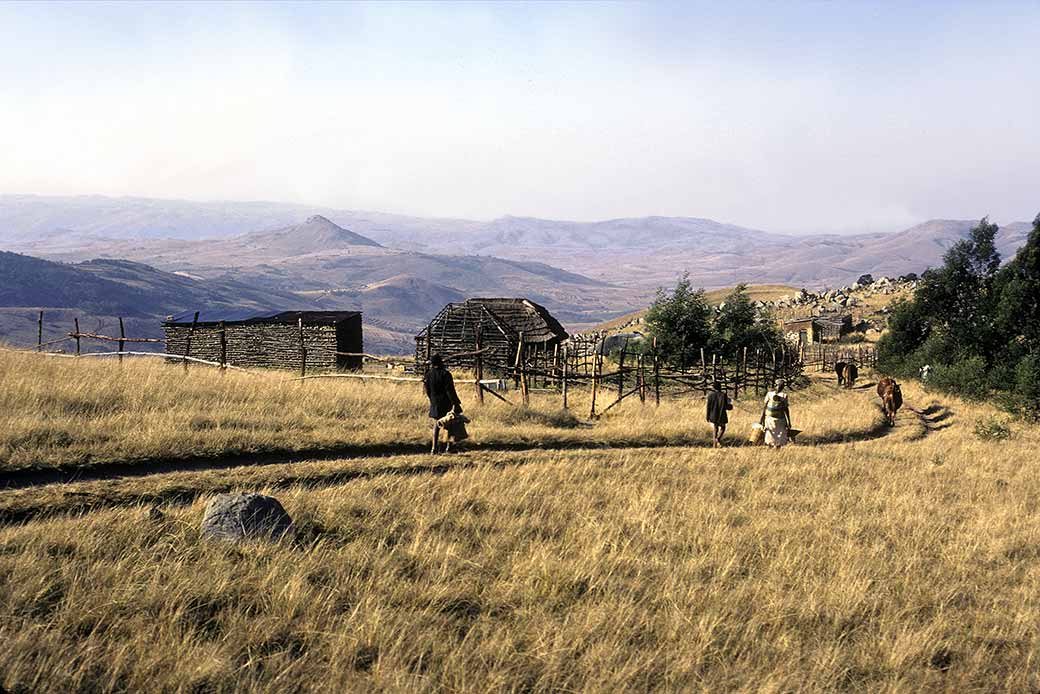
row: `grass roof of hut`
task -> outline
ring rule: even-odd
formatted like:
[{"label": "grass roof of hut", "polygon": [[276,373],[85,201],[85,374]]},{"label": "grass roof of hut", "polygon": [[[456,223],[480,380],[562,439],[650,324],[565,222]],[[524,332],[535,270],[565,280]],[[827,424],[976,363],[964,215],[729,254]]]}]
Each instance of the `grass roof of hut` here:
[{"label": "grass roof of hut", "polygon": [[[222,322],[226,325],[241,324],[295,324],[300,320],[309,325],[322,324],[332,324],[361,315],[358,311],[286,311],[273,314],[258,314],[254,311],[231,310],[203,311],[199,313],[198,325],[214,325]],[[173,316],[168,316],[163,325],[192,325],[195,312],[186,312]]]},{"label": "grass roof of hut", "polygon": [[567,339],[568,335],[562,325],[542,306],[525,298],[472,298],[465,300],[467,304],[482,306],[498,320],[514,332],[523,334],[524,342],[549,342]]}]

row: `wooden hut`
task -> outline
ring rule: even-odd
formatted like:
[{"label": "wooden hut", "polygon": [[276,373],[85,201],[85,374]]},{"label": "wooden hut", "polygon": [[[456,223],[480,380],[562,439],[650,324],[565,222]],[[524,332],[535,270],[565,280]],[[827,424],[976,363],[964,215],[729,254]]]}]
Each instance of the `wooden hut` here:
[{"label": "wooden hut", "polygon": [[[433,353],[447,357],[484,350],[481,357],[488,372],[502,371],[515,365],[518,356],[529,365],[539,368],[555,367],[558,359],[558,346],[569,337],[561,324],[541,305],[522,298],[472,298],[463,302],[447,304],[416,337],[416,361],[421,367]],[[471,367],[476,362],[472,356],[450,360],[453,366]]]},{"label": "wooden hut", "polygon": [[800,344],[806,344],[836,341],[852,330],[852,315],[812,316],[787,320],[782,321],[782,330],[790,341]]},{"label": "wooden hut", "polygon": [[338,311],[290,311],[272,315],[244,317],[234,313],[200,315],[196,323],[193,313],[168,318],[163,324],[167,354],[192,357],[242,367],[279,368],[301,370],[301,358],[305,352],[307,370],[354,370],[362,368],[361,356],[346,356],[341,353],[360,354],[363,350],[362,319],[360,312]]}]

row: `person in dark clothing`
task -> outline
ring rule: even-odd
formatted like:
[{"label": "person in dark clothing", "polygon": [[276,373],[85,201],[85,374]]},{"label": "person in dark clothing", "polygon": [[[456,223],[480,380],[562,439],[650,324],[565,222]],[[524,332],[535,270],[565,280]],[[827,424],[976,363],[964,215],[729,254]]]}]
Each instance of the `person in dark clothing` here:
[{"label": "person in dark clothing", "polygon": [[[440,419],[452,412],[462,414],[461,402],[455,388],[452,375],[445,367],[444,361],[440,354],[436,354],[431,357],[430,366],[424,378],[424,389],[430,403],[429,412],[429,417],[433,419],[432,445],[431,454],[439,453],[439,442],[441,427],[439,423]],[[445,446],[445,453],[450,449],[450,440]]]},{"label": "person in dark clothing", "polygon": [[727,411],[734,408],[727,394],[723,391],[720,383],[716,381],[712,384],[713,390],[709,394],[707,399],[706,418],[708,422],[713,424],[714,431],[713,436],[713,447],[721,447],[721,440],[725,432],[728,421]]}]

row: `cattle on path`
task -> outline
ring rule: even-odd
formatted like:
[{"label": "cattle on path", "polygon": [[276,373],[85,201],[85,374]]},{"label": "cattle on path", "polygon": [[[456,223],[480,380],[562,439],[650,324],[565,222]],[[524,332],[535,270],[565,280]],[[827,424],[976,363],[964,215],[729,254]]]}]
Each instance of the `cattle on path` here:
[{"label": "cattle on path", "polygon": [[903,402],[900,386],[895,380],[889,377],[884,377],[879,382],[877,388],[877,392],[882,402],[882,407],[886,423],[890,426],[895,426],[895,422],[896,414]]},{"label": "cattle on path", "polygon": [[843,376],[843,386],[850,389],[854,387],[855,382],[858,377],[858,368],[856,364],[852,362],[850,362],[845,365]]},{"label": "cattle on path", "polygon": [[845,373],[845,369],[848,364],[844,361],[836,361],[834,369],[837,376],[838,383],[839,387],[844,385]]}]

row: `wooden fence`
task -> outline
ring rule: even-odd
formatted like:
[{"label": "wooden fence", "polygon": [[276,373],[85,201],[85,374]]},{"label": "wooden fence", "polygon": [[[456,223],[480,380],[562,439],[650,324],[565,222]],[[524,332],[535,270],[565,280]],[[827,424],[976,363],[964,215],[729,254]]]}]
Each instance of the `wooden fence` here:
[{"label": "wooden fence", "polygon": [[[487,348],[444,356],[445,362],[473,365],[472,378],[457,378],[456,383],[474,385],[476,398],[483,404],[486,394],[510,404],[529,405],[531,390],[554,393],[561,398],[562,408],[569,408],[573,389],[588,389],[590,404],[589,417],[596,418],[630,397],[659,405],[662,398],[706,394],[716,382],[735,398],[763,395],[779,378],[795,385],[806,370],[827,371],[838,361],[853,362],[860,366],[876,366],[876,353],[872,345],[812,345],[750,350],[728,355],[707,354],[701,349],[697,363],[667,363],[659,354],[654,340],[643,351],[631,351],[624,345],[616,358],[603,355],[593,339],[566,342],[551,362],[533,357],[524,359],[519,348],[513,363],[500,363]],[[58,340],[42,341],[44,314],[40,311],[37,350],[49,355],[71,357],[101,357],[150,356],[184,364],[199,364],[248,373],[258,373],[229,364],[224,353],[219,361],[202,360],[191,355],[191,334],[185,342],[184,354],[126,351],[126,344],[164,344],[161,338],[127,338],[121,318],[119,336],[80,331],[78,318],[74,321],[73,330]],[[303,381],[320,378],[344,378],[422,383],[421,376],[398,376],[356,373],[331,373],[307,374],[304,356],[299,376],[293,380]],[[412,358],[395,359],[362,353],[346,354],[393,367],[413,365]],[[83,339],[118,344],[117,351],[82,353]],[[75,342],[75,354],[44,352],[44,348],[70,340]],[[506,383],[519,393],[520,403],[515,403],[498,391]],[[497,373],[498,378],[485,378],[486,372]],[[301,338],[300,350],[307,350]]]}]

